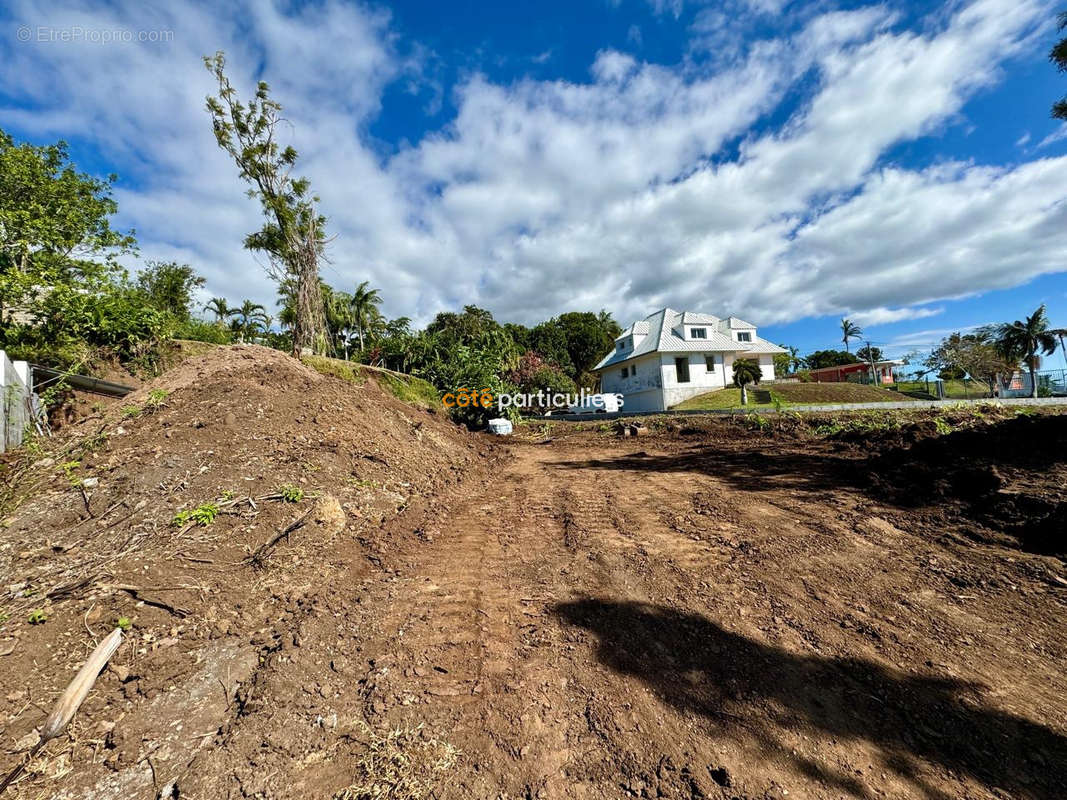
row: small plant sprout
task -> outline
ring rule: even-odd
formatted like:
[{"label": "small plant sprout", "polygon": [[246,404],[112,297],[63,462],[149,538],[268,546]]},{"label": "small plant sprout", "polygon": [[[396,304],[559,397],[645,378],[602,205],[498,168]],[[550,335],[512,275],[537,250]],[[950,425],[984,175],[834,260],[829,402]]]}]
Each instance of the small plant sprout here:
[{"label": "small plant sprout", "polygon": [[181,510],[175,514],[172,523],[177,526],[181,527],[190,523],[194,523],[204,527],[212,524],[217,517],[220,511],[219,505],[212,503],[205,503],[193,509]]},{"label": "small plant sprout", "polygon": [[79,460],[71,460],[60,465],[60,466],[68,482],[75,486],[80,485],[80,481],[75,472],[80,468],[81,464]]},{"label": "small plant sprout", "polygon": [[127,616],[119,616],[116,622],[116,626],[124,632],[128,631],[132,627],[133,623],[131,618]]},{"label": "small plant sprout", "polygon": [[140,415],[142,410],[140,406],[134,405],[129,405],[122,408],[122,418],[126,420],[135,418]]},{"label": "small plant sprout", "polygon": [[164,406],[169,393],[168,391],[161,389],[155,389],[150,391],[149,395],[144,408],[145,413],[151,413]]},{"label": "small plant sprout", "polygon": [[946,435],[953,432],[953,428],[951,424],[942,417],[939,416],[934,419],[935,430],[940,435]]},{"label": "small plant sprout", "polygon": [[29,624],[34,625],[42,624],[48,620],[48,614],[42,609],[37,608],[31,611],[28,617]]},{"label": "small plant sprout", "polygon": [[278,490],[284,502],[291,503],[298,503],[304,498],[305,494],[304,489],[291,484],[286,484]]}]

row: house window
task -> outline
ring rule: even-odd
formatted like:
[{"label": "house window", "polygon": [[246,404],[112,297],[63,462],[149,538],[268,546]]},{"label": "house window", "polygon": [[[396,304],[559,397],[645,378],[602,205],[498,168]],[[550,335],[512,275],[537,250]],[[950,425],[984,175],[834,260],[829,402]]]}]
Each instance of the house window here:
[{"label": "house window", "polygon": [[707,333],[706,328],[691,328],[691,339],[707,339]]},{"label": "house window", "polygon": [[752,336],[750,332],[737,332],[737,341],[742,342],[752,342]]},{"label": "house window", "polygon": [[716,364],[714,355],[706,355],[705,360],[706,370],[709,372],[714,372]]},{"label": "house window", "polygon": [[618,352],[623,350],[625,346],[625,342],[618,342],[617,344],[617,348]]},{"label": "house window", "polygon": [[682,358],[675,358],[676,374],[678,383],[686,383],[690,382],[689,367],[689,363],[688,358],[680,357]]},{"label": "house window", "polygon": [[621,377],[623,378],[627,378],[628,376],[628,368],[623,367],[621,371]]},{"label": "house window", "polygon": [[637,370],[636,369],[636,365],[632,365],[630,368],[630,373],[631,377],[636,377]]}]

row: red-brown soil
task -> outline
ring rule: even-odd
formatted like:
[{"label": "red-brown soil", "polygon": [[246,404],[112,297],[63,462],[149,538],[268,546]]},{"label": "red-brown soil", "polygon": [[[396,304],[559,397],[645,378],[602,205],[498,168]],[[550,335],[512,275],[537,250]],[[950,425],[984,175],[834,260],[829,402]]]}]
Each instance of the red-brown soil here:
[{"label": "red-brown soil", "polygon": [[[806,423],[761,432],[736,419],[692,420],[633,439],[560,424],[498,443],[401,404],[370,383],[355,388],[258,348],[231,348],[183,364],[139,392],[168,388],[165,407],[125,422],[117,409],[72,427],[60,442],[106,430],[110,437],[74,472],[100,478],[88,503],[55,462],[37,496],[20,504],[0,538],[4,623],[0,642],[0,694],[4,699],[0,770],[17,764],[49,706],[92,646],[120,614],[134,617],[134,628],[66,734],[47,745],[12,789],[12,797],[131,798],[315,797],[564,798],[1059,798],[1067,796],[1067,583],[1054,536],[1031,540],[992,496],[1060,503],[1065,475],[1062,452],[1041,442],[1063,441],[1064,416],[953,421],[962,431],[939,437],[932,416],[893,433],[815,438]],[[264,496],[287,483],[324,496],[294,503],[266,500],[190,530],[170,525],[174,512],[223,494]],[[256,565],[249,554],[311,508],[307,521]],[[27,613],[40,606],[50,617],[30,626]],[[1002,457],[1008,439],[1030,456]]]}]

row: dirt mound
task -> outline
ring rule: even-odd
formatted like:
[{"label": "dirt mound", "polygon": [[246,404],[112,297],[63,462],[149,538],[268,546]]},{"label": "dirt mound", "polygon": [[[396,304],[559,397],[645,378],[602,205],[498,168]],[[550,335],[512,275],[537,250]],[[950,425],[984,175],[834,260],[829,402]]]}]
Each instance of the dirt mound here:
[{"label": "dirt mound", "polygon": [[992,529],[1016,538],[1023,548],[1038,553],[1067,554],[1067,505],[1062,492],[1067,478],[1067,456],[1062,447],[1067,438],[1067,415],[1023,415],[968,430],[960,430],[944,435],[919,438],[912,447],[891,449],[870,461],[870,480],[878,496],[908,507],[928,507],[945,518],[969,517]]},{"label": "dirt mound", "polygon": [[[485,442],[437,414],[403,404],[370,378],[359,386],[326,376],[275,350],[236,345],[191,358],[105,410],[68,427],[35,457],[16,488],[26,498],[9,514],[0,533],[0,655],[0,697],[5,697],[5,745],[0,767],[4,772],[23,757],[41,717],[96,641],[121,620],[129,638],[75,720],[72,737],[50,743],[12,790],[15,797],[62,791],[67,797],[150,797],[160,788],[146,753],[162,746],[173,768],[183,767],[253,699],[244,697],[266,655],[296,636],[308,610],[336,579],[352,584],[375,568],[391,569],[405,543],[419,540],[397,520],[403,511],[444,500],[459,481],[484,475]],[[320,663],[295,677],[310,686],[328,665]],[[78,775],[56,782],[74,764]]]}]

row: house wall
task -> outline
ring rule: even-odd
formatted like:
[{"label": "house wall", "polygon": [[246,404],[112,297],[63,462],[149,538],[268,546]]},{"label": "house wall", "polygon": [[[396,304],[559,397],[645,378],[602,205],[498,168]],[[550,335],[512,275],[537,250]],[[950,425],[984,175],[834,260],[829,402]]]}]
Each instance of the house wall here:
[{"label": "house wall", "polygon": [[[653,354],[623,364],[610,367],[601,372],[601,391],[605,393],[615,393],[622,394],[624,398],[623,411],[649,411],[660,410],[662,379],[658,356]],[[625,365],[629,377],[621,378],[621,372]],[[636,375],[631,374],[636,367]]]},{"label": "house wall", "polygon": [[760,354],[758,359],[761,370],[761,380],[767,381],[770,380],[774,380],[775,376],[773,359],[773,355],[769,354]]},{"label": "house wall", "polygon": [[[660,367],[663,389],[663,409],[669,408],[695,396],[723,388],[731,382],[731,373],[734,353],[713,353],[715,360],[715,368],[709,372],[706,366],[704,353],[661,353],[660,358]],[[688,383],[678,382],[675,362],[676,358],[688,358],[690,378]]]},{"label": "house wall", "polygon": [[[706,368],[705,353],[656,353],[626,364],[614,366],[601,371],[601,392],[624,395],[624,411],[652,411],[665,410],[692,397],[732,385],[732,370],[734,359],[743,353],[721,352],[713,353],[716,362],[713,371]],[[773,356],[769,354],[758,355],[763,380],[774,380]],[[690,378],[689,383],[680,383],[677,379],[675,357],[688,358]],[[622,365],[627,367],[628,378],[621,378]],[[636,377],[629,374],[635,365],[638,371]]]}]

